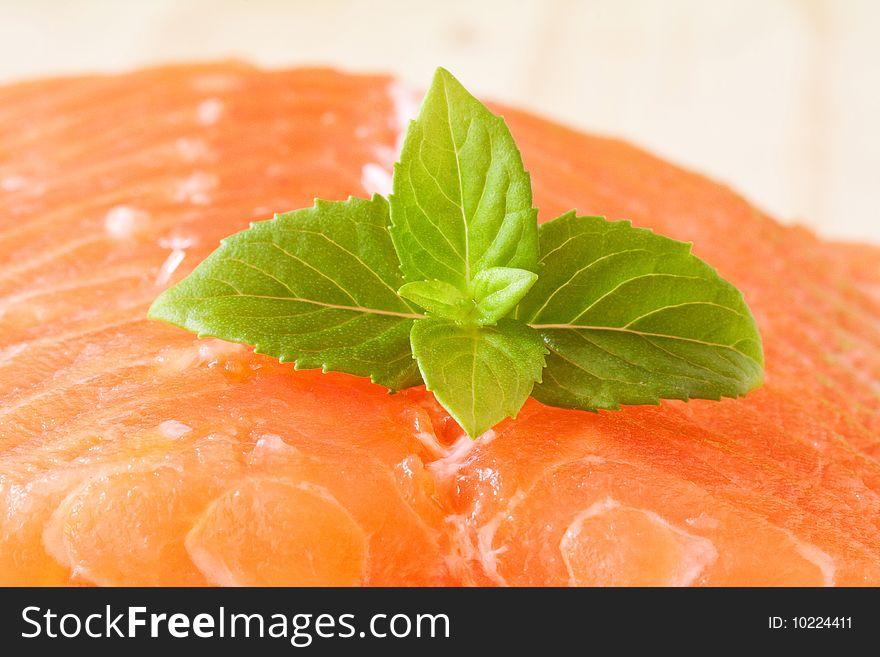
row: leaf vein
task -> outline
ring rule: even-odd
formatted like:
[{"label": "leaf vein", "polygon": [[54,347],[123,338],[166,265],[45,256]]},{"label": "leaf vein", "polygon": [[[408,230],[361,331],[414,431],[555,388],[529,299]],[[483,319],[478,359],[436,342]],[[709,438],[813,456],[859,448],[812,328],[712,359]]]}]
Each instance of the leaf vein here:
[{"label": "leaf vein", "polygon": [[688,337],[640,331],[632,329],[618,327],[563,324],[530,324],[528,325],[537,330],[579,330],[602,331],[612,331],[628,333],[641,336],[647,336],[689,342],[711,347],[716,347],[733,351],[750,360],[757,362],[752,356],[730,345],[710,342]]},{"label": "leaf vein", "polygon": [[573,323],[579,320],[601,301],[615,293],[623,286],[634,281],[654,277],[666,277],[687,279],[694,280],[705,280],[701,277],[697,276],[688,276],[675,274],[653,272],[632,277],[622,281],[593,301],[577,315],[569,321]]},{"label": "leaf vein", "polygon": [[607,254],[595,259],[575,272],[545,300],[541,307],[533,313],[531,320],[536,319],[540,313],[547,307],[554,297],[571,284],[574,279],[595,265],[610,258],[627,253],[643,251],[648,251],[645,249],[627,249]]},{"label": "leaf vein", "polygon": [[[306,298],[290,297],[282,297],[267,295],[259,295],[240,292],[236,294],[226,295],[196,296],[185,296],[180,299],[196,301],[208,301],[223,298],[248,298],[272,300],[276,301],[306,303],[321,306],[326,308],[357,312],[361,313],[397,317],[409,319],[423,319],[425,315],[413,313],[407,313],[357,306],[350,306],[328,303]],[[227,282],[219,279],[214,279],[222,283]]]},{"label": "leaf vein", "polygon": [[726,306],[712,302],[706,301],[690,301],[677,304],[671,304],[660,307],[645,313],[631,320],[621,328],[628,328],[637,322],[654,314],[671,309],[694,305],[705,305],[719,308],[726,311],[743,318],[747,318],[744,314]]}]

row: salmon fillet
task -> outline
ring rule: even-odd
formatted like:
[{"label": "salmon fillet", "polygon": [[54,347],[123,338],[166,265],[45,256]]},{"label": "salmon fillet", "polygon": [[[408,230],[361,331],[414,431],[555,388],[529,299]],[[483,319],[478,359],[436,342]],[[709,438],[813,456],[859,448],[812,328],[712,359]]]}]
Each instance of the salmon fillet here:
[{"label": "salmon fillet", "polygon": [[228,235],[274,213],[311,205],[313,198],[338,199],[388,191],[398,140],[419,99],[389,78],[352,76],[324,70],[263,71],[235,63],[153,69],[125,75],[27,82],[0,88],[0,585],[199,585],[839,585],[880,584],[880,248],[824,242],[802,228],[782,226],[733,192],[619,141],[585,135],[502,107],[531,175],[542,222],[575,206],[581,213],[620,218],[694,244],[694,251],[743,291],[763,334],[767,384],[743,400],[671,402],[598,414],[550,408],[530,400],[519,416],[471,442],[422,386],[394,395],[360,377],[296,370],[242,346],[206,339],[146,319],[146,309],[160,291],[180,280]]}]

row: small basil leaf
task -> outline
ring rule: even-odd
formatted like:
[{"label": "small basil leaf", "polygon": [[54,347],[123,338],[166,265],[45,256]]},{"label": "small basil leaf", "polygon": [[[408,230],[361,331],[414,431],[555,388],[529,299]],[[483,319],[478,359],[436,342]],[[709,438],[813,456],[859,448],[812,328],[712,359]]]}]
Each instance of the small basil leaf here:
[{"label": "small basil leaf", "polygon": [[476,276],[472,286],[474,299],[476,303],[475,316],[478,324],[493,324],[513,310],[526,294],[538,278],[537,274],[523,269],[500,267],[495,267],[480,272]]},{"label": "small basil leaf", "polygon": [[443,281],[432,280],[430,281],[416,281],[403,285],[398,292],[402,297],[413,302],[433,315],[449,319],[464,321],[470,318],[474,309],[474,302],[456,287]]},{"label": "small basil leaf", "polygon": [[427,387],[470,437],[475,438],[508,416],[515,417],[529,395],[536,381],[540,380],[546,350],[538,333],[517,320],[503,319],[495,326],[462,325],[448,320],[429,318],[415,322],[411,334],[413,352]]}]

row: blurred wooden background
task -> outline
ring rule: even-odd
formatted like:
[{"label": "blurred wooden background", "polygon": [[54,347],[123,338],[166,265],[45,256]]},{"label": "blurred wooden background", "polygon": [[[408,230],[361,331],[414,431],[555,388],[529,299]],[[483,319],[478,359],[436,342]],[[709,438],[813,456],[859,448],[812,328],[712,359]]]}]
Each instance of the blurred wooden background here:
[{"label": "blurred wooden background", "polygon": [[586,130],[619,136],[729,184],[782,219],[804,223],[831,237],[880,242],[880,3],[871,0],[417,0],[168,0],[0,0],[0,81],[71,72],[110,71],[171,60],[239,57],[268,66],[327,64],[352,70],[391,71],[415,85],[425,85],[437,64],[451,68],[476,94],[521,106]]}]

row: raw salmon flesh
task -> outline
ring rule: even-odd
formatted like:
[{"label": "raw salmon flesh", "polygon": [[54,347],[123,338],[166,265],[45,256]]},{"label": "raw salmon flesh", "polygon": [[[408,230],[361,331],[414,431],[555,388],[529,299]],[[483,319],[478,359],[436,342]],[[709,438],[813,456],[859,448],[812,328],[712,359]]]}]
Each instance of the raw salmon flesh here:
[{"label": "raw salmon flesh", "polygon": [[422,387],[394,395],[360,377],[296,370],[242,346],[207,339],[146,319],[146,309],[159,292],[182,278],[228,235],[279,212],[312,205],[313,198],[338,199],[387,191],[400,135],[420,98],[388,78],[351,76],[325,70],[261,71],[240,64],[168,67],[124,75],[27,82],[0,88],[0,583],[8,585],[313,585],[879,585],[880,566],[880,248],[831,244],[798,227],[784,227],[729,190],[619,141],[585,135],[518,112],[495,108],[506,116],[532,178],[542,222],[570,209],[632,222],[694,244],[694,251],[743,291],[763,333],[767,384],[743,400],[672,402],[597,414],[549,408],[530,400],[519,416],[471,442]]}]

